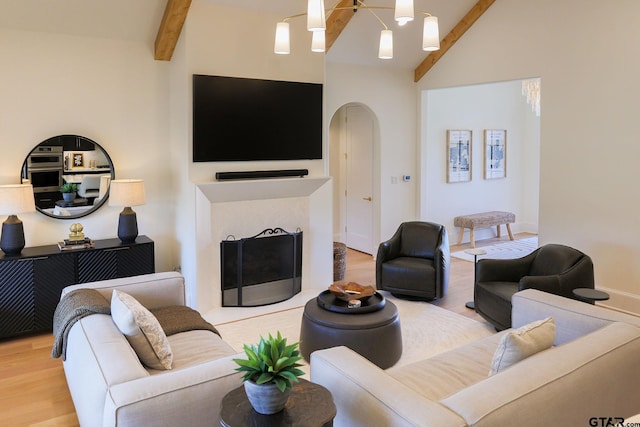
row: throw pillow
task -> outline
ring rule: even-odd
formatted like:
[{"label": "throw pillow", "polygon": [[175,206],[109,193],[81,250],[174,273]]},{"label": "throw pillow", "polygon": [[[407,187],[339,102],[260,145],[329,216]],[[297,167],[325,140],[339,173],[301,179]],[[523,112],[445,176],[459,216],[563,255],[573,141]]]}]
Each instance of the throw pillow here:
[{"label": "throw pillow", "polygon": [[493,375],[538,352],[552,347],[555,340],[555,326],[553,318],[551,317],[542,320],[534,322],[507,333],[503,336],[494,354],[489,375]]},{"label": "throw pillow", "polygon": [[134,298],[130,295],[114,289],[111,300],[111,309],[112,319],[120,331],[126,338],[144,365],[154,369],[172,369],[173,355],[167,337],[155,316]]}]

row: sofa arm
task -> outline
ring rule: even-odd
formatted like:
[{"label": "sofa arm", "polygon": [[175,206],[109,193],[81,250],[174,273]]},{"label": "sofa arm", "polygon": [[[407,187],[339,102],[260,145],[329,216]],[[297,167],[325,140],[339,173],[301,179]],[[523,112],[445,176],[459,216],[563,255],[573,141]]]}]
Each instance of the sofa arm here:
[{"label": "sofa arm", "polygon": [[615,322],[592,333],[566,344],[537,353],[498,373],[472,385],[442,400],[442,404],[464,417],[469,426],[486,427],[513,425],[522,426],[588,426],[592,417],[613,416],[626,417],[637,413],[640,399],[640,371],[637,367],[640,350],[640,329],[629,324]]},{"label": "sofa arm", "polygon": [[312,381],[329,389],[337,408],[337,415],[334,421],[336,426],[438,426],[464,426],[465,422],[459,416],[437,403],[420,396],[363,357],[346,347],[342,346],[313,352],[311,356],[311,365],[310,376]]},{"label": "sofa arm", "polygon": [[232,359],[240,357],[244,354],[237,354],[174,371],[168,371],[112,386],[107,394],[104,413],[103,426],[134,427],[146,425],[157,427],[171,427],[185,425],[186,419],[190,427],[209,426],[216,425],[219,417],[221,400],[230,391],[242,385],[241,373],[234,370],[237,366]]},{"label": "sofa arm", "polygon": [[512,297],[512,327],[517,328],[537,320],[543,319],[550,316],[554,318],[554,322],[556,326],[556,346],[592,332],[610,323],[618,321],[640,326],[640,318],[560,296],[533,289],[528,289],[515,293]]},{"label": "sofa arm", "polygon": [[85,288],[97,289],[109,302],[111,299],[112,290],[117,289],[131,295],[147,308],[150,309],[175,305],[185,305],[185,285],[183,276],[179,273],[175,272],[163,272],[108,280],[85,283],[69,286],[63,289],[61,296],[76,289]]}]

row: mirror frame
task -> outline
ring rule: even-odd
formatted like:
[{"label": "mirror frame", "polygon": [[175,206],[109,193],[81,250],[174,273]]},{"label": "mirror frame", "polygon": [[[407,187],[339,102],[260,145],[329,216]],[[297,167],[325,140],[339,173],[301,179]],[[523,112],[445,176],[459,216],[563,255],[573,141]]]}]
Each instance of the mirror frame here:
[{"label": "mirror frame", "polygon": [[[36,145],[27,155],[23,163],[20,174],[21,181],[28,178],[29,166],[29,158],[39,146],[55,145],[53,143],[56,139],[60,139],[64,137],[68,138],[70,137],[83,140],[88,142],[94,144],[96,150],[101,150],[109,165],[111,180],[115,179],[115,168],[112,159],[104,148],[99,144],[89,138],[80,135],[65,134],[52,137],[45,140]],[[78,214],[66,216],[55,215],[44,210],[36,204],[36,210],[41,213],[51,218],[66,220],[81,218],[87,216],[96,211],[105,204],[109,197],[110,188],[99,202],[90,209]],[[64,158],[63,160],[62,174],[64,175],[67,171],[64,167]]]}]

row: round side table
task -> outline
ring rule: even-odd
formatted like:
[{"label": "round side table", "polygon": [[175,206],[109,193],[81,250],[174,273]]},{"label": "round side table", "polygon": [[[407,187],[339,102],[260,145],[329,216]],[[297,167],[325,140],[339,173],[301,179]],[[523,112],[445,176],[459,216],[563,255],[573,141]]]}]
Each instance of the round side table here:
[{"label": "round side table", "polygon": [[576,288],[571,292],[581,300],[595,305],[595,301],[604,301],[609,299],[609,294],[605,292],[596,289],[588,288]]},{"label": "round side table", "polygon": [[291,393],[284,409],[276,414],[266,415],[260,414],[255,411],[248,400],[243,385],[229,392],[222,400],[219,420],[221,425],[225,427],[243,427],[247,426],[264,427],[307,427],[332,426],[337,412],[331,393],[324,387],[300,378],[299,383],[294,383]]},{"label": "round side table", "polygon": [[[476,271],[477,257],[480,255],[484,255],[488,252],[480,248],[471,248],[473,249],[468,249],[464,251],[466,253],[474,256],[474,286],[475,288],[476,276]],[[469,301],[465,303],[465,307],[466,307],[470,309],[475,310],[475,305],[474,301]]]}]

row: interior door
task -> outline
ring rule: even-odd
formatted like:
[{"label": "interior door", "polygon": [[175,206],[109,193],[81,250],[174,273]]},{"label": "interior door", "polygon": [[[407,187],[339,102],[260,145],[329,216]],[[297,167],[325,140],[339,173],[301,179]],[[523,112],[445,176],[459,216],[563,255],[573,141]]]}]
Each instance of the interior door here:
[{"label": "interior door", "polygon": [[374,123],[370,112],[361,106],[348,106],[346,113],[346,193],[345,197],[346,209],[346,244],[350,248],[370,254],[373,250],[373,179],[373,151]]}]

